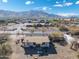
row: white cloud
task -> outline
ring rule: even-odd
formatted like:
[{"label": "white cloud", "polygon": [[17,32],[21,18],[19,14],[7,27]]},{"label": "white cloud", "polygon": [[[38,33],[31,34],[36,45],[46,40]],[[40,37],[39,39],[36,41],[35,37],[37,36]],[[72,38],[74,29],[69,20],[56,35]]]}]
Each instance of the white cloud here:
[{"label": "white cloud", "polygon": [[58,13],[57,15],[63,16],[67,16],[65,17],[70,16],[74,16],[78,14],[72,13]]},{"label": "white cloud", "polygon": [[46,7],[42,7],[42,10],[48,11],[46,10],[51,10],[53,8]]},{"label": "white cloud", "polygon": [[2,0],[3,3],[7,3],[9,1],[7,0]]},{"label": "white cloud", "polygon": [[61,4],[56,4],[52,6],[56,7],[63,7],[63,5]]},{"label": "white cloud", "polygon": [[56,2],[56,4],[52,6],[57,7],[61,7],[70,6],[74,4],[72,2],[68,2],[60,4],[59,2]]},{"label": "white cloud", "polygon": [[56,1],[56,5],[57,4],[60,2]]},{"label": "white cloud", "polygon": [[70,2],[68,2],[63,5],[65,6],[70,6],[74,3]]},{"label": "white cloud", "polygon": [[46,10],[47,10],[47,7],[44,7],[41,9]]},{"label": "white cloud", "polygon": [[45,6],[43,7],[37,7],[33,9],[36,10],[40,10],[47,11],[51,11],[53,9],[50,7]]},{"label": "white cloud", "polygon": [[32,1],[26,1],[25,4],[27,5],[34,4],[34,2]]},{"label": "white cloud", "polygon": [[74,4],[79,4],[79,1],[78,1]]}]

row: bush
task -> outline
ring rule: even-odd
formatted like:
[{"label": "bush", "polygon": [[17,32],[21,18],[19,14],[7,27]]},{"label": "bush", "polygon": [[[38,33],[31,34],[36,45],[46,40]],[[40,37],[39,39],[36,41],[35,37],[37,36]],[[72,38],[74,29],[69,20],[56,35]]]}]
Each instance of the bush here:
[{"label": "bush", "polygon": [[65,27],[63,26],[59,28],[61,32],[62,31],[67,31],[69,30]]},{"label": "bush", "polygon": [[9,59],[9,57],[0,57],[0,59]]},{"label": "bush", "polygon": [[79,53],[77,56],[78,58],[79,59]]},{"label": "bush", "polygon": [[3,44],[2,47],[2,55],[5,55],[9,56],[12,52],[12,50],[9,44]]},{"label": "bush", "polygon": [[0,38],[0,59],[9,59],[9,57],[12,53],[12,51],[11,46],[7,43],[9,43],[8,40],[9,42],[8,37],[9,36],[2,35]]},{"label": "bush", "polygon": [[12,54],[12,50],[10,45],[6,43],[1,45],[0,46],[0,56],[5,57],[6,56],[10,56]]}]

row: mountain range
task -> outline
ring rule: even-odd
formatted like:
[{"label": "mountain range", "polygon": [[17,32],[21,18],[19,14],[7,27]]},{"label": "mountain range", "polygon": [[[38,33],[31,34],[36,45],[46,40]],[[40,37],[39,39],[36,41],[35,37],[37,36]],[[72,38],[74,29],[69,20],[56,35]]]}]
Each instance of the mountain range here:
[{"label": "mountain range", "polygon": [[[22,19],[29,19],[33,18],[38,19],[42,19],[46,18],[44,19],[55,18],[63,18],[63,17],[59,15],[52,14],[46,13],[48,12],[34,10],[28,11],[17,12],[13,11],[1,10],[0,11],[0,19],[9,19],[13,18]],[[71,15],[70,17],[72,17]]]}]

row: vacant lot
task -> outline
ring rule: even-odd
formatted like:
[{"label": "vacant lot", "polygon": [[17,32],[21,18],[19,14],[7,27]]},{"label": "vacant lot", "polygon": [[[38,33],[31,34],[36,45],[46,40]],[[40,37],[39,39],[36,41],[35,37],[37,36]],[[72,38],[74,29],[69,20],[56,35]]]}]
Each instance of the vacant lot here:
[{"label": "vacant lot", "polygon": [[[34,59],[35,56],[39,57],[37,58],[40,59],[77,59],[76,54],[77,56],[76,52],[70,49],[69,45],[65,46],[62,46],[57,43],[54,43],[56,51],[57,51],[57,54],[51,54],[44,56],[38,56],[38,53],[37,55],[29,56],[31,55],[27,55],[23,54],[25,53],[23,48],[20,47],[20,44],[18,45],[15,44],[16,38],[16,36],[14,35],[12,36],[11,34],[10,38],[13,40],[11,40],[11,44],[13,49],[13,53],[11,57],[11,59]],[[41,37],[40,36],[40,38],[41,38]]]}]

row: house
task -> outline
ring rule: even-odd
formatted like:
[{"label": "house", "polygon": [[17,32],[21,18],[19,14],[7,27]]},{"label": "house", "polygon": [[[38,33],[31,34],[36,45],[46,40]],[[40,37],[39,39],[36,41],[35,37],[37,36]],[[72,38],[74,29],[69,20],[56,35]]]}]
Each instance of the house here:
[{"label": "house", "polygon": [[49,47],[49,43],[50,43],[49,39],[46,35],[46,37],[42,36],[31,36],[33,37],[28,36],[26,37],[25,37],[24,41],[24,45],[22,46],[27,47]]}]

